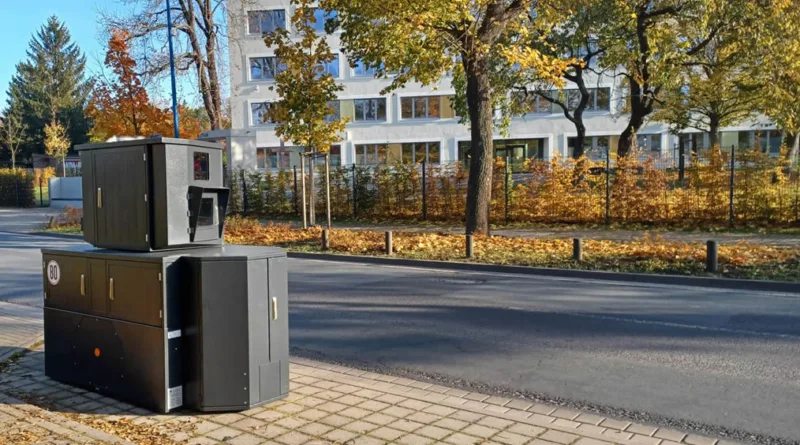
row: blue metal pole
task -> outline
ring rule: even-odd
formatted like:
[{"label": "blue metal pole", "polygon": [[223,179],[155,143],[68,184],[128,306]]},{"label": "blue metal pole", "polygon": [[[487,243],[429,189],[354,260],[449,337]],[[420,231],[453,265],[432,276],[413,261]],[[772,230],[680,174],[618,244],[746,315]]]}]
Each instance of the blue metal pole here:
[{"label": "blue metal pole", "polygon": [[172,90],[172,103],[173,119],[174,135],[175,139],[180,137],[179,128],[179,122],[176,87],[176,78],[174,60],[174,54],[172,38],[172,32],[171,13],[170,0],[166,0],[167,17],[168,27],[168,38],[170,62],[171,88]]}]

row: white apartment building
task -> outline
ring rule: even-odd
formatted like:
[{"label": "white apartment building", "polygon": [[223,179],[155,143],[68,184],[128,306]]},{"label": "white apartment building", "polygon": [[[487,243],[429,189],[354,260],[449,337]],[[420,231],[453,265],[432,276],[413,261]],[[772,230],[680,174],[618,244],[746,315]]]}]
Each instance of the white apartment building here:
[{"label": "white apartment building", "polygon": [[[341,143],[331,148],[332,165],[366,164],[371,165],[400,161],[411,162],[449,163],[464,159],[470,138],[468,127],[460,123],[448,100],[454,93],[450,78],[445,76],[435,85],[410,84],[389,94],[379,93],[392,82],[388,79],[377,79],[356,60],[350,60],[340,49],[339,35],[335,33],[326,37],[337,59],[326,68],[344,87],[334,108],[349,120]],[[303,149],[281,141],[274,133],[274,125],[263,122],[264,110],[279,97],[270,88],[280,63],[263,41],[262,33],[278,27],[288,27],[293,10],[289,0],[232,0],[229,5],[232,130],[229,145],[231,166],[259,170],[284,169],[299,165],[299,154]],[[512,119],[507,136],[496,133],[495,142],[498,156],[511,156],[516,163],[528,158],[549,159],[556,155],[569,156],[576,132],[573,124],[564,117],[561,108],[539,98],[531,103],[531,113]],[[584,116],[590,155],[599,156],[608,147],[615,151],[619,135],[626,126],[627,117],[621,113],[625,92],[610,76],[590,79],[594,97]],[[782,134],[761,118],[736,127],[723,129],[721,139],[722,146],[751,146],[756,137],[767,150],[778,152]],[[679,137],[670,134],[666,125],[652,121],[639,130],[639,147],[663,158],[675,157]],[[708,135],[691,131],[679,136],[699,147],[708,147]],[[324,35],[322,11],[317,11],[317,28]],[[568,97],[572,87],[566,86]]]}]

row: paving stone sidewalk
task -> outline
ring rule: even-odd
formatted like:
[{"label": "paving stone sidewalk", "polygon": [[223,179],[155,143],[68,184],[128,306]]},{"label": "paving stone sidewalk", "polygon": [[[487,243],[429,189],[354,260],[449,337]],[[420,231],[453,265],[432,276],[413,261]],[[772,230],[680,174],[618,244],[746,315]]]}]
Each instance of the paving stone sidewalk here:
[{"label": "paving stone sidewalk", "polygon": [[3,302],[0,302],[0,362],[3,362],[16,352],[21,351],[33,344],[43,339],[43,330],[42,309],[38,308]]},{"label": "paving stone sidewalk", "polygon": [[200,445],[224,443],[234,445],[301,445],[310,444],[381,445],[385,444],[424,445],[439,443],[450,445],[639,445],[726,445],[725,441],[661,428],[637,424],[526,401],[478,394],[398,377],[384,375],[302,359],[293,359],[291,369],[291,393],[287,399],[239,413],[206,414],[182,411],[159,415],[110,398],[49,380],[44,374],[43,347],[38,346],[0,374],[0,443],[29,444],[91,443],[182,444]]}]

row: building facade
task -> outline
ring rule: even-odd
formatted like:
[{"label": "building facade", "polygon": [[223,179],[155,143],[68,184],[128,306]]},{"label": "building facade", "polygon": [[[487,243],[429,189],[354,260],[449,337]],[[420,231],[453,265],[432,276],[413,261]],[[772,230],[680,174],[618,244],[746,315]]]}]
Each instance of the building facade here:
[{"label": "building facade", "polygon": [[[333,33],[325,37],[337,59],[325,68],[344,87],[337,102],[330,105],[341,115],[350,118],[340,143],[330,149],[332,165],[364,164],[371,165],[398,162],[448,163],[464,160],[470,137],[468,127],[460,122],[450,103],[454,91],[449,77],[445,76],[435,85],[408,84],[402,89],[386,94],[380,92],[391,83],[391,79],[378,79],[357,60],[350,60],[340,49],[339,34]],[[301,147],[293,147],[276,136],[273,124],[265,121],[265,113],[270,103],[279,99],[271,87],[281,66],[272,49],[265,45],[261,34],[279,27],[289,27],[293,10],[289,0],[232,0],[229,5],[231,100],[233,137],[229,148],[232,166],[265,171],[298,167]],[[557,155],[570,156],[576,133],[575,127],[563,114],[561,108],[541,98],[530,102],[530,113],[512,119],[506,136],[497,133],[494,140],[498,156],[511,156],[515,163],[528,158],[550,159]],[[584,116],[587,133],[586,145],[588,154],[593,157],[605,156],[606,149],[615,150],[620,134],[626,126],[627,116],[623,113],[624,91],[611,75],[588,79],[594,96]],[[676,157],[679,138],[697,147],[707,147],[709,142],[707,134],[689,131],[679,136],[670,134],[666,124],[651,122],[639,130],[639,148],[650,155],[668,159]],[[723,146],[749,147],[758,140],[767,151],[778,152],[782,134],[761,118],[735,127],[722,129],[721,142]],[[317,29],[324,36],[323,11],[316,11]],[[563,93],[569,98],[575,89],[568,85]]]}]

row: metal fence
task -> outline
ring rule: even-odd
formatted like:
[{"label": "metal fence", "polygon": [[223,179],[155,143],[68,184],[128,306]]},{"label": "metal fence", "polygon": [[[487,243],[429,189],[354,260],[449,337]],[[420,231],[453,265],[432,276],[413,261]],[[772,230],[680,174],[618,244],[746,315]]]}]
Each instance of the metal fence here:
[{"label": "metal fence", "polygon": [[[752,225],[757,226],[784,226],[800,224],[800,182],[797,169],[781,157],[775,157],[759,150],[730,148],[723,150],[690,151],[682,156],[654,156],[647,154],[617,159],[612,152],[601,158],[574,160],[527,160],[522,163],[498,158],[495,163],[490,219],[492,223],[535,222],[558,223],[632,223],[688,226],[698,224],[712,226]],[[383,166],[354,165],[332,168],[330,174],[332,215],[336,218],[359,218],[375,220],[411,220],[460,221],[464,219],[468,171],[463,163],[435,164],[420,163],[415,165]],[[238,172],[231,183],[235,195],[233,202],[240,200],[241,206],[233,211],[263,216],[299,216],[303,173],[296,170],[268,174]],[[324,176],[319,169],[315,176],[315,201],[317,214],[324,214],[326,204]],[[305,174],[306,190],[311,190],[309,176]]]}]

